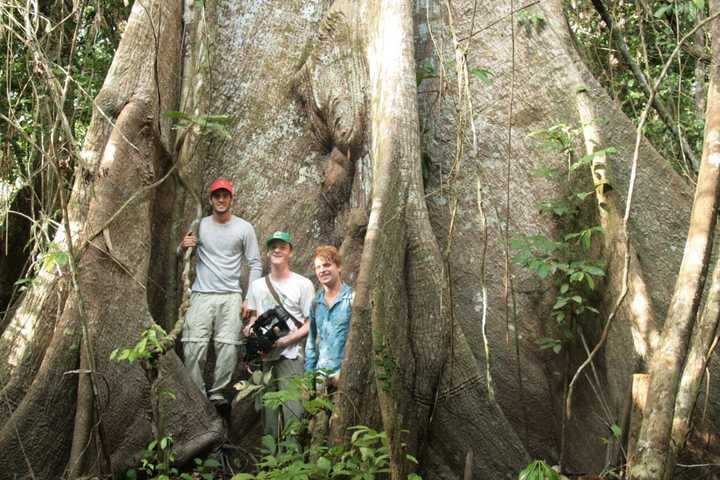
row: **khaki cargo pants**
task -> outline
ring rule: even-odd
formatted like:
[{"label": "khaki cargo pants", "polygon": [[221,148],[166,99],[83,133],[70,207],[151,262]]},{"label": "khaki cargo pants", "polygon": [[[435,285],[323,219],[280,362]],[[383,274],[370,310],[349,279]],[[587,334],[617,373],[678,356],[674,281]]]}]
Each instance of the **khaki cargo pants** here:
[{"label": "khaki cargo pants", "polygon": [[223,391],[229,384],[237,362],[242,326],[241,313],[242,293],[208,293],[192,292],[190,302],[190,307],[187,313],[183,330],[183,346],[184,362],[193,381],[204,394],[206,388],[203,378],[210,338],[214,336],[214,345],[216,358],[213,384],[208,393],[211,401],[223,399]]},{"label": "khaki cargo pants", "polygon": [[[276,440],[281,437],[281,433],[293,419],[302,420],[303,414],[303,407],[300,401],[291,400],[284,403],[281,408],[275,409],[264,406],[262,412],[263,420],[264,434],[273,436]],[[272,369],[272,378],[274,381],[270,390],[274,391],[286,389],[288,387],[290,378],[295,377],[302,378],[304,373],[304,360],[301,355],[294,359],[289,359],[285,357],[281,357],[277,360],[271,361],[263,361],[263,373]]]}]

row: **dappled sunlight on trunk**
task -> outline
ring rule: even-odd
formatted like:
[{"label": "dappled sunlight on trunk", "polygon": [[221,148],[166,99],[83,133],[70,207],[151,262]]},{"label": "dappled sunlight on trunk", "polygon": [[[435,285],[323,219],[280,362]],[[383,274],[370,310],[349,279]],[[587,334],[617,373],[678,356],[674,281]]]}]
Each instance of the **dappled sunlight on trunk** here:
[{"label": "dappled sunlight on trunk", "polygon": [[[636,295],[631,301],[630,307],[637,320],[632,329],[633,339],[637,355],[642,358],[649,358],[650,353],[656,348],[659,336],[658,331],[655,324],[649,324],[643,320],[646,318],[644,314],[650,307],[650,298],[646,295]],[[630,282],[634,287],[634,282],[638,281],[636,277],[632,275]]]},{"label": "dappled sunlight on trunk", "polygon": [[[9,345],[9,352],[7,352],[7,362],[13,369],[17,367],[24,356],[26,349],[36,333],[36,323],[42,313],[38,311],[29,302],[24,302],[16,312],[11,323],[6,328],[5,333],[12,339]],[[38,287],[37,294],[44,295],[48,293],[51,274],[50,276],[43,268],[36,278],[35,282],[37,282],[43,287]]]},{"label": "dappled sunlight on trunk", "polygon": [[[115,160],[115,155],[117,147],[114,141],[109,141],[105,147],[102,158],[100,164],[100,169],[106,169],[111,167]],[[116,141],[124,142],[125,140],[119,137]]]},{"label": "dappled sunlight on trunk", "polygon": [[[593,156],[591,167],[598,205],[597,211],[603,229],[604,255],[608,262],[607,266],[610,296],[615,298],[606,298],[608,312],[612,311],[612,305],[618,301],[626,288],[628,298],[624,300],[629,307],[626,311],[627,318],[619,321],[629,320],[635,351],[639,358],[645,359],[652,351],[657,338],[657,328],[654,311],[645,280],[632,243],[632,239],[628,239],[623,222],[623,210],[613,183],[614,168],[612,159],[603,154]],[[592,155],[595,151],[609,147],[603,139],[591,100],[587,94],[578,93],[576,99],[587,153]],[[623,264],[627,255],[627,267]]]}]

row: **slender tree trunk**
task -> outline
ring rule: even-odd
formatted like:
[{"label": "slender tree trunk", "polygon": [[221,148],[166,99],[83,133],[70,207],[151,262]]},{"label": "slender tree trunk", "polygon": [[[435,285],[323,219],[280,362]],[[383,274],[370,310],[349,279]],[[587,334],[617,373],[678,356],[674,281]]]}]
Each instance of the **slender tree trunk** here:
[{"label": "slender tree trunk", "polygon": [[[720,91],[717,65],[720,60],[720,42],[713,41],[713,60],[706,117],[704,148],[694,200],[690,226],[682,264],[666,319],[658,349],[652,361],[650,370],[651,382],[648,395],[647,412],[637,444],[637,461],[630,475],[633,480],[645,480],[666,478],[667,458],[671,453],[670,442],[676,399],[688,347],[704,283],[716,221],[718,194],[720,186]],[[720,38],[720,22],[714,21],[713,26],[713,40]],[[718,2],[711,2],[711,14],[717,11]]]},{"label": "slender tree trunk", "polygon": [[[693,87],[693,92],[696,108],[697,115],[704,115],[707,95],[706,88],[706,79],[707,67],[704,59],[696,56],[694,73],[695,79]],[[705,34],[705,28],[700,28],[695,33],[693,47],[699,52],[704,53],[706,45]],[[702,22],[705,18],[704,8],[697,12],[696,20],[696,24]]]},{"label": "slender tree trunk", "polygon": [[[717,340],[717,330],[720,317],[720,262],[716,262],[703,309],[694,327],[676,399],[671,441],[671,453],[668,463],[669,475],[680,452],[684,447],[689,434],[695,406],[714,344]],[[708,87],[708,106],[706,130],[710,128],[710,109],[713,109],[714,121],[717,122],[720,117],[718,102],[720,102],[718,65],[713,65],[711,69],[711,78]],[[699,110],[704,112],[705,95],[698,95],[699,92],[705,93],[705,66],[698,58],[696,66],[696,102]],[[695,45],[704,50],[704,29],[699,29],[695,38]],[[714,36],[719,33],[720,28],[716,25],[713,30]],[[711,2],[711,7],[717,8],[716,3]],[[713,41],[714,48],[720,42]],[[705,17],[699,14],[698,21]],[[711,380],[706,378],[707,383]]]},{"label": "slender tree trunk", "polygon": [[668,474],[671,474],[679,454],[685,446],[687,438],[691,430],[691,423],[693,419],[693,414],[703,380],[709,382],[709,378],[705,377],[711,349],[718,340],[718,325],[720,318],[720,262],[717,262],[713,271],[711,282],[704,307],[694,327],[676,399],[671,438],[671,454],[668,461]]}]

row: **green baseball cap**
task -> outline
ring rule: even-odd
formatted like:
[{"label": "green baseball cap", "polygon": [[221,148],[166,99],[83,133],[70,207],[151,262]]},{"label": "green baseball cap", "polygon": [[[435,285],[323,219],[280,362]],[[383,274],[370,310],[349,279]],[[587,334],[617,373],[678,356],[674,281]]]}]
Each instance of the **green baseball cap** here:
[{"label": "green baseball cap", "polygon": [[285,231],[276,231],[267,237],[266,244],[269,248],[271,242],[274,240],[280,240],[288,243],[292,248],[293,244],[291,237],[289,233]]}]

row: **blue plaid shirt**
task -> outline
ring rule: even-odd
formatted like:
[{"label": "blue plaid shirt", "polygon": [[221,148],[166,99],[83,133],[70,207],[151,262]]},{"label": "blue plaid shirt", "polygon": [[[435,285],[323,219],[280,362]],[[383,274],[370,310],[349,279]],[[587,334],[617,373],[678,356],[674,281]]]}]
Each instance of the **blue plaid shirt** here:
[{"label": "blue plaid shirt", "polygon": [[353,293],[351,288],[346,283],[342,283],[338,294],[329,307],[325,301],[325,291],[321,288],[314,297],[310,313],[310,325],[305,350],[306,355],[305,362],[305,371],[310,371],[323,369],[335,373],[340,371],[344,348],[350,325],[351,308]]}]

